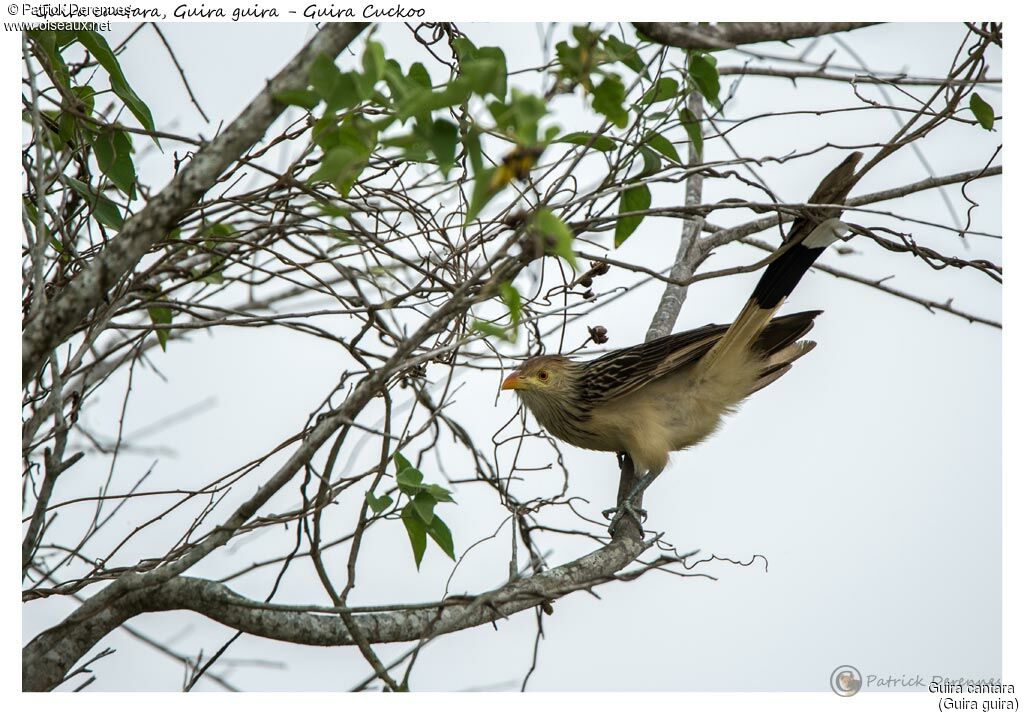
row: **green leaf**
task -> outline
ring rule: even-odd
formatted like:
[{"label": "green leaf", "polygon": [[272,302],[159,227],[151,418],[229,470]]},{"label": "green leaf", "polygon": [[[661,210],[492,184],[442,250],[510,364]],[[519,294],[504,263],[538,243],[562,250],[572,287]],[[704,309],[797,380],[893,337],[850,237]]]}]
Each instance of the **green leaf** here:
[{"label": "green leaf", "polygon": [[662,165],[659,157],[655,151],[648,147],[641,145],[639,151],[643,160],[644,164],[642,171],[634,178],[643,178],[654,174],[661,170]]},{"label": "green leaf", "polygon": [[337,205],[328,201],[316,201],[312,204],[320,211],[322,215],[338,218],[347,218],[352,212],[346,207]]},{"label": "green leaf", "polygon": [[407,495],[412,496],[422,490],[423,474],[417,469],[411,466],[402,469],[397,473],[396,478],[400,489]]},{"label": "green leaf", "polygon": [[331,111],[348,109],[356,106],[373,91],[372,90],[364,91],[357,82],[358,75],[352,72],[347,72],[340,75],[332,93],[327,99],[327,110]]},{"label": "green leaf", "polygon": [[578,42],[582,46],[594,46],[600,34],[586,25],[574,25],[571,30],[572,35]]},{"label": "green leaf", "polygon": [[431,161],[430,146],[419,134],[415,133],[387,137],[381,140],[382,146],[400,148],[402,152],[403,159],[410,162],[420,164]]},{"label": "green leaf", "polygon": [[409,503],[403,509],[401,513],[401,518],[407,532],[412,549],[417,569],[419,569],[426,546],[426,539],[427,529],[425,524],[411,503]]},{"label": "green leaf", "polygon": [[399,452],[396,452],[393,458],[397,471],[401,471],[405,469],[409,469],[413,468],[412,464]]},{"label": "green leaf", "polygon": [[99,168],[113,183],[116,187],[130,199],[135,199],[135,191],[136,173],[131,155],[132,151],[132,143],[127,133],[120,130],[109,130],[98,134],[93,144],[94,150]]},{"label": "green leaf", "polygon": [[109,199],[93,190],[89,185],[71,177],[65,177],[65,179],[77,193],[87,200],[92,210],[94,217],[101,223],[116,230],[120,230],[123,224],[123,219],[117,205]]},{"label": "green leaf", "polygon": [[490,94],[503,99],[506,79],[503,66],[496,59],[486,58],[481,58],[460,63],[460,77],[465,78],[472,91],[482,97]]},{"label": "green leaf", "polygon": [[978,122],[983,128],[989,131],[993,131],[995,115],[993,108],[976,92],[972,94],[970,101],[970,108]]},{"label": "green leaf", "polygon": [[414,508],[425,524],[429,524],[434,516],[434,508],[437,504],[437,500],[428,492],[422,491],[413,496],[412,503]]},{"label": "green leaf", "polygon": [[666,101],[675,97],[678,93],[679,89],[679,82],[673,78],[667,77],[662,77],[656,82],[654,86],[647,90],[639,101],[639,104],[646,105]]},{"label": "green leaf", "polygon": [[[152,324],[171,324],[173,315],[170,308],[163,306],[152,306],[147,308]],[[156,328],[156,334],[160,345],[163,351],[166,352],[166,347],[169,331],[166,327],[161,328]]]},{"label": "green leaf", "polygon": [[[79,118],[68,112],[58,112],[50,110],[41,110],[41,116],[47,118],[52,122],[56,123],[58,128],[56,139],[52,146],[52,151],[60,151],[65,147],[76,145],[73,139],[80,126]],[[44,129],[52,131],[50,122],[43,122]],[[26,117],[26,123],[33,124],[31,115]]]},{"label": "green leaf", "polygon": [[581,84],[587,92],[591,90],[590,73],[593,68],[590,62],[584,60],[584,54],[580,46],[573,46],[565,41],[561,41],[556,44],[556,55],[559,65],[558,75]]},{"label": "green leaf", "polygon": [[299,106],[308,110],[312,109],[319,103],[320,98],[316,92],[308,89],[294,89],[292,90],[283,90],[274,94],[274,99],[282,104],[292,106]]},{"label": "green leaf", "polygon": [[719,100],[720,84],[716,61],[712,56],[703,53],[691,52],[689,71],[691,79],[698,90],[714,107],[721,109],[721,104]]},{"label": "green leaf", "polygon": [[432,81],[428,71],[422,63],[418,62],[414,62],[409,68],[407,76],[414,83],[428,90],[432,88]]},{"label": "green leaf", "polygon": [[[647,185],[643,184],[626,189],[621,196],[619,206],[619,214],[635,211],[642,211],[648,209],[651,204],[651,194]],[[617,248],[630,237],[644,219],[642,216],[623,216],[619,218],[616,225],[614,243]]]},{"label": "green leaf", "polygon": [[695,114],[688,108],[683,108],[680,112],[680,118],[688,136],[696,149],[697,154],[702,155],[703,147],[703,139],[701,126]]},{"label": "green leaf", "polygon": [[513,88],[509,103],[495,100],[489,103],[488,107],[499,130],[510,134],[516,139],[518,144],[525,146],[531,146],[538,143],[538,124],[540,119],[548,113],[547,103],[539,97]]},{"label": "green leaf", "polygon": [[483,97],[489,94],[500,100],[504,100],[507,90],[507,64],[504,52],[499,47],[488,47],[476,48],[468,38],[460,37],[453,42],[459,61],[459,74],[466,79],[474,92]]},{"label": "green leaf", "polygon": [[458,129],[454,123],[443,119],[436,119],[433,124],[429,139],[431,149],[437,159],[438,164],[445,178],[447,178],[449,171],[455,164],[455,156],[458,139]]},{"label": "green leaf", "polygon": [[327,113],[315,122],[312,128],[311,137],[314,143],[321,147],[325,152],[337,146],[339,142],[340,127],[336,116],[332,113]]},{"label": "green leaf", "polygon": [[481,47],[478,51],[477,56],[481,59],[485,59],[495,62],[498,68],[497,76],[492,80],[489,92],[498,99],[503,100],[507,92],[507,62],[504,52],[498,47]]},{"label": "green leaf", "polygon": [[[391,92],[390,102],[397,102],[405,98],[414,87],[406,76],[399,63],[394,60],[389,59],[385,61],[383,77]],[[384,106],[390,106],[386,101],[380,103]]]},{"label": "green leaf", "polygon": [[373,41],[368,41],[365,46],[362,58],[362,64],[364,73],[374,84],[383,77],[386,62],[384,48],[380,43]]},{"label": "green leaf", "polygon": [[466,133],[463,139],[463,143],[466,151],[470,159],[471,166],[475,175],[479,174],[483,170],[483,163],[479,129],[473,126]]},{"label": "green leaf", "polygon": [[474,59],[477,55],[477,49],[473,42],[463,34],[462,36],[455,38],[452,42],[452,46],[459,61],[461,62]]},{"label": "green leaf", "polygon": [[314,61],[310,69],[309,80],[315,94],[326,102],[326,113],[353,107],[360,103],[372,90],[372,85],[362,89],[357,81],[358,76],[352,72],[342,73],[331,59],[322,53]]},{"label": "green leaf", "polygon": [[353,108],[372,93],[372,88],[362,88],[358,80],[360,76],[353,72],[346,72],[341,74],[331,95],[328,99],[327,104],[329,110]]},{"label": "green leaf", "polygon": [[58,48],[63,49],[77,40],[77,31],[66,29],[58,29],[56,32],[57,41],[56,43]]},{"label": "green leaf", "polygon": [[626,66],[638,74],[646,74],[646,66],[636,49],[636,48],[620,40],[614,36],[610,35],[604,39],[604,49],[613,60],[621,62]]},{"label": "green leaf", "polygon": [[332,182],[346,197],[365,167],[373,150],[377,147],[379,136],[379,126],[360,115],[351,114],[334,131],[325,123],[319,131],[314,127],[315,139],[323,145],[333,147],[326,150],[319,167],[310,179],[314,181],[326,180]]},{"label": "green leaf", "polygon": [[387,494],[377,497],[371,491],[367,491],[365,495],[366,502],[370,507],[374,514],[379,514],[389,507],[393,503],[393,499]]},{"label": "green leaf", "polygon": [[423,489],[432,496],[439,502],[455,502],[449,490],[436,484],[426,484]]},{"label": "green leaf", "polygon": [[56,33],[51,30],[28,30],[27,35],[34,40],[49,61],[48,74],[56,86],[61,86],[65,88],[70,88],[70,81],[67,67],[59,50]]},{"label": "green leaf", "polygon": [[628,122],[628,113],[623,106],[626,96],[625,86],[616,75],[608,75],[594,90],[592,106],[594,110],[605,116],[616,126],[620,128],[625,128]]},{"label": "green leaf", "polygon": [[552,253],[564,259],[574,269],[578,268],[575,254],[572,247],[575,236],[572,231],[564,222],[548,209],[540,209],[533,215],[533,227],[544,236],[553,240]]},{"label": "green leaf", "polygon": [[499,290],[502,300],[508,308],[511,320],[514,326],[518,326],[521,320],[522,312],[522,301],[520,295],[514,286],[510,283],[506,282],[499,285]]},{"label": "green leaf", "polygon": [[91,115],[94,109],[96,91],[89,85],[72,87],[72,91],[84,105],[84,113]]},{"label": "green leaf", "polygon": [[[109,76],[111,88],[146,130],[152,132],[156,131],[151,113],[147,105],[141,100],[128,83],[116,58],[103,36],[92,30],[77,30],[76,35],[79,42],[88,49],[107,72]],[[159,147],[159,140],[154,136],[153,140]]]},{"label": "green leaf", "polygon": [[464,77],[460,77],[436,91],[424,88],[419,88],[413,91],[397,105],[398,118],[403,121],[411,117],[423,115],[438,109],[446,108],[464,103],[472,93],[472,89],[468,80]]},{"label": "green leaf", "polygon": [[215,238],[220,237],[230,237],[234,235],[236,231],[232,224],[224,222],[205,223],[199,232],[195,235]]},{"label": "green leaf", "polygon": [[504,52],[499,47],[485,47],[477,48],[466,36],[455,38],[452,44],[459,62],[459,74],[471,78],[476,92],[481,96],[489,93],[500,99],[504,98],[507,88],[507,65]]},{"label": "green leaf", "polygon": [[334,184],[346,196],[354,182],[365,166],[367,157],[364,152],[349,146],[338,146],[329,150],[323,157],[319,167],[310,178],[313,182],[325,180]]},{"label": "green leaf", "polygon": [[341,72],[333,61],[324,54],[320,54],[314,60],[310,67],[309,76],[309,81],[313,89],[321,99],[328,102],[341,78]]},{"label": "green leaf", "polygon": [[446,554],[454,561],[455,557],[453,540],[451,532],[449,528],[441,518],[435,515],[431,522],[427,526],[426,531],[434,541],[442,550]]},{"label": "green leaf", "polygon": [[678,153],[672,143],[662,135],[656,132],[650,131],[645,138],[645,143],[649,146],[668,158],[678,163],[682,163]]},{"label": "green leaf", "polygon": [[603,152],[608,152],[614,150],[616,146],[615,141],[608,137],[587,132],[574,132],[555,139],[555,143],[566,143],[583,146],[590,144],[591,148]]},{"label": "green leaf", "polygon": [[467,223],[475,219],[487,203],[496,195],[497,191],[491,188],[491,184],[495,171],[492,167],[475,172],[473,190],[467,211],[466,220]]},{"label": "green leaf", "polygon": [[505,328],[495,323],[484,320],[476,319],[472,324],[471,329],[476,332],[498,339],[508,342],[512,342],[513,338],[509,331]]},{"label": "green leaf", "polygon": [[384,48],[378,43],[372,40],[367,42],[362,57],[362,63],[363,73],[353,72],[347,73],[350,77],[360,99],[369,99],[374,97],[376,85],[384,76],[387,64],[384,54]]}]

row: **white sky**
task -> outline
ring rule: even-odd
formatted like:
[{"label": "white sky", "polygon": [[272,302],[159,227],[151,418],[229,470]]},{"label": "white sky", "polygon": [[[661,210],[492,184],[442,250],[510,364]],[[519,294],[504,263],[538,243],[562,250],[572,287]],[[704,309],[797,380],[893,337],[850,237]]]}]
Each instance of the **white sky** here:
[{"label": "white sky", "polygon": [[[762,553],[770,567],[707,566],[718,580],[649,574],[635,582],[602,586],[599,601],[583,592],[561,599],[548,619],[530,690],[822,691],[837,664],[854,664],[863,674],[998,678],[1001,666],[1000,331],[922,308],[818,272],[807,276],[783,312],[824,308],[812,335],[820,346],[783,379],[748,402],[713,439],[675,459],[645,498],[649,524],[679,548],[743,560]],[[214,396],[216,406],[141,443],[175,450],[160,458],[150,486],[202,484],[293,434],[336,381],[340,369],[336,350],[293,333],[220,329],[213,338],[199,334],[153,357],[164,377],[137,369],[126,433]],[[312,34],[308,25],[163,25],[163,29],[213,124],[230,121]],[[412,679],[412,689],[517,688],[531,657],[536,618],[528,611],[501,623],[443,637],[424,650]],[[226,658],[279,661],[284,667],[237,666],[228,678],[247,690],[346,690],[370,671],[354,648],[313,649],[245,637]],[[377,529],[368,541],[353,604],[432,600],[442,594],[451,564],[431,545],[417,574],[403,529],[396,522]],[[1002,318],[1000,286],[969,271],[935,270],[868,246],[861,255],[826,255],[825,263],[871,277],[896,276],[891,284],[998,320]],[[896,127],[891,115],[881,112],[778,119],[730,134],[741,155],[777,155],[832,143],[884,140]],[[874,68],[943,76],[963,32],[957,25],[898,25],[863,30],[844,37]],[[149,105],[160,129],[209,135],[154,34],[144,31],[120,59],[130,82]],[[101,642],[119,652],[95,664],[97,690],[180,688],[181,667],[120,632]],[[856,104],[847,85],[744,78],[727,116]],[[587,324],[605,324],[615,347],[641,341],[661,287],[652,282],[568,329],[567,345],[581,342]],[[465,386],[452,410],[483,445],[517,407],[507,393],[493,402],[497,376],[461,373]],[[233,632],[194,614],[162,613],[139,617],[130,624],[184,652],[215,651]],[[693,286],[676,329],[731,320],[757,278],[747,274]],[[1000,140],[974,127],[954,127],[922,145],[937,175],[981,167]],[[588,500],[591,517],[612,503],[617,475],[612,457],[567,448],[571,492]],[[461,487],[458,505],[441,511],[455,534],[457,550],[494,531],[503,516],[486,488]],[[461,25],[476,45],[501,44],[512,70],[542,62],[535,25]],[[649,218],[615,257],[659,269],[669,264],[677,247],[679,221]],[[452,582],[452,593],[494,587],[508,573],[508,529],[470,555]],[[760,170],[781,200],[802,201],[846,151]],[[189,574],[217,577],[282,550],[292,532],[236,541]],[[928,175],[907,150],[870,173],[854,194],[902,185]],[[1000,234],[1000,180],[973,183],[974,229]],[[85,422],[102,434],[114,435],[123,379],[112,382]],[[936,191],[884,205],[889,210],[942,223],[950,220]],[[285,581],[277,602],[324,603],[323,593],[304,565]],[[26,641],[73,604],[44,601],[25,606],[23,636]],[[403,66],[424,54],[397,24],[379,29],[378,37]],[[920,242],[946,253],[963,253],[955,234],[903,223]],[[55,501],[96,487],[92,472],[107,463],[93,458],[76,467],[86,484],[60,484]],[[177,533],[172,524],[123,554],[125,561],[163,549]],[[727,246],[703,266],[705,271],[761,257],[754,250]],[[567,131],[583,120],[578,97],[554,102],[555,121]],[[523,497],[558,491],[558,478],[542,474],[514,488]],[[231,583],[250,597],[264,598],[275,570]],[[130,455],[119,462],[119,483],[132,482],[155,457]],[[746,194],[735,182],[706,181],[705,202]],[[1001,241],[978,237],[970,240],[971,255],[1000,261]],[[556,564],[582,553],[582,542],[546,540]],[[161,186],[168,158],[152,153],[139,165]],[[614,268],[597,287],[632,285],[634,276]],[[683,197],[659,186],[654,205],[679,205]],[[298,494],[291,487],[267,511],[293,506]],[[409,648],[402,644],[375,648],[387,662]],[[881,217],[850,213],[865,225],[892,224]],[[967,207],[955,185],[949,193],[962,217]],[[709,159],[727,156],[721,143],[708,143]],[[347,533],[350,521],[338,515],[331,533]],[[824,39],[813,55],[822,59],[835,47]],[[982,92],[1001,115],[1001,93]],[[546,463],[548,453],[532,446],[534,463]],[[996,53],[991,74],[1003,74]],[[852,63],[840,49],[834,61]]]}]

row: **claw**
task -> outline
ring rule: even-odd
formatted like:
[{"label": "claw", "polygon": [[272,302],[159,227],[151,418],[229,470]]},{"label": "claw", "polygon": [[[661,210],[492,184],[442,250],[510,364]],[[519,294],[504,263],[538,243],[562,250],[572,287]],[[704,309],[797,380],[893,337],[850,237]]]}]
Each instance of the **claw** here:
[{"label": "claw", "polygon": [[661,472],[648,472],[638,480],[620,505],[615,508],[604,510],[601,515],[611,519],[608,533],[612,533],[624,515],[629,515],[637,524],[641,531],[643,531],[643,521],[647,515],[645,510],[636,508],[633,504],[634,499],[646,490],[646,489]]},{"label": "claw", "polygon": [[643,531],[643,520],[646,520],[647,514],[645,510],[636,508],[628,501],[615,508],[607,509],[601,513],[606,518],[610,518],[610,523],[608,529],[609,533],[612,534],[619,522],[624,516],[629,515]]}]

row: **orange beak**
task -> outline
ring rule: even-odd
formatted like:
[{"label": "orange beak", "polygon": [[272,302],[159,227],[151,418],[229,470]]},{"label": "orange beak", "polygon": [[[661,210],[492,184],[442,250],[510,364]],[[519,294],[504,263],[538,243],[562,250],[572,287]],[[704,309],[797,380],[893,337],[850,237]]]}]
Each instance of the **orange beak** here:
[{"label": "orange beak", "polygon": [[502,383],[501,388],[503,390],[511,389],[513,390],[518,389],[521,383],[520,380],[521,375],[518,371],[514,371],[508,375]]}]

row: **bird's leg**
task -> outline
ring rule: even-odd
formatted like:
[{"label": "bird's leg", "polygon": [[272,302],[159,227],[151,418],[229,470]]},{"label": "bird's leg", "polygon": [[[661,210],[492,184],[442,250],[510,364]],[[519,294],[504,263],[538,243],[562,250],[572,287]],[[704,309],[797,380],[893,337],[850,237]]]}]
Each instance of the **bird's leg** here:
[{"label": "bird's leg", "polygon": [[642,518],[646,518],[646,511],[636,508],[633,503],[634,499],[645,491],[653,482],[660,472],[648,471],[641,479],[637,480],[619,506],[601,512],[607,518],[611,518],[609,533],[613,532],[618,523],[624,515],[628,515],[635,520],[642,531]]},{"label": "bird's leg", "polygon": [[646,510],[635,508],[630,501],[626,501],[614,508],[607,509],[601,513],[606,518],[610,518],[608,529],[609,534],[614,534],[615,529],[618,524],[625,515],[630,516],[642,530],[642,522],[646,517]]}]

